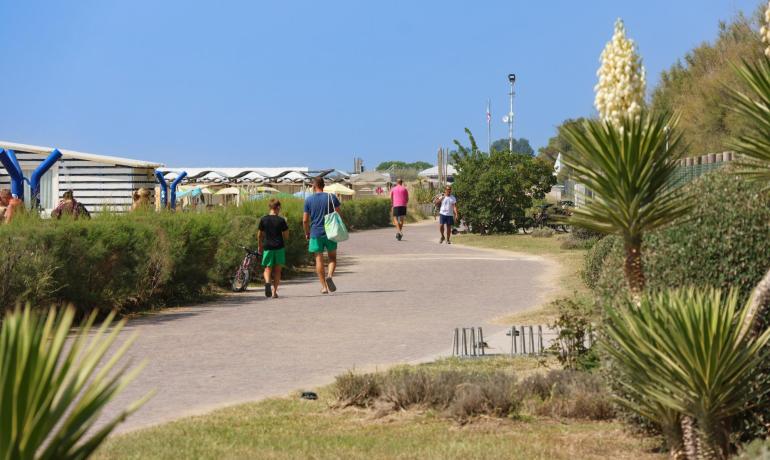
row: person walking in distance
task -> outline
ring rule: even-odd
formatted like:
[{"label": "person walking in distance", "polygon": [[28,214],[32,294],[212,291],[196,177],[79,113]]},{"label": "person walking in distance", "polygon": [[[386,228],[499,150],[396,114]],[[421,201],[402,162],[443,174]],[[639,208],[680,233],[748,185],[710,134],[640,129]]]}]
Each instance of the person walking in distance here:
[{"label": "person walking in distance", "polygon": [[392,205],[393,222],[397,230],[396,235],[396,239],[400,241],[403,236],[403,227],[407,212],[407,206],[409,199],[409,194],[407,188],[403,186],[403,181],[400,177],[397,181],[397,185],[391,189],[390,194]]},{"label": "person walking in distance", "polygon": [[[328,239],[324,227],[324,219],[326,215],[335,211],[339,213],[340,201],[332,194],[323,193],[325,183],[323,177],[315,177],[312,182],[314,194],[305,199],[303,221],[305,236],[309,243],[308,249],[310,253],[314,254],[316,271],[322,286],[321,293],[325,294],[336,291],[336,286],[333,281],[333,277],[337,263],[336,255],[337,243]],[[324,259],[323,254],[326,249],[329,258],[328,273],[324,268]]]},{"label": "person walking in distance", "polygon": [[273,198],[268,201],[269,214],[261,218],[258,228],[258,253],[262,253],[262,263],[264,267],[265,293],[266,297],[278,298],[278,289],[281,279],[282,267],[286,265],[285,246],[285,240],[288,239],[289,228],[285,219],[280,216],[281,204],[278,199]]},{"label": "person walking in distance", "polygon": [[451,194],[452,190],[451,186],[447,185],[444,191],[444,195],[441,199],[441,202],[439,210],[439,223],[441,236],[439,243],[441,244],[446,240],[447,244],[451,244],[452,227],[458,218],[457,201],[454,195]]}]

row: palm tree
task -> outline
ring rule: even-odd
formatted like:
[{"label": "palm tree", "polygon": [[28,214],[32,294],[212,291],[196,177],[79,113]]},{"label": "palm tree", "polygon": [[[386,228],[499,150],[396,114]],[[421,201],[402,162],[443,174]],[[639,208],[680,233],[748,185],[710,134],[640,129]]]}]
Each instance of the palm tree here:
[{"label": "palm tree", "polygon": [[565,158],[565,163],[572,168],[579,181],[594,192],[594,197],[584,205],[575,209],[572,218],[574,224],[606,233],[618,234],[624,239],[626,255],[624,269],[626,281],[633,295],[638,296],[644,288],[645,280],[642,262],[642,240],[644,233],[669,223],[687,213],[689,204],[682,192],[670,185],[678,161],[682,156],[681,137],[676,129],[677,120],[667,113],[655,114],[645,112],[638,116],[625,116],[617,126],[609,121],[585,120],[582,127],[570,125],[564,127],[565,138],[573,145],[574,152]]},{"label": "palm tree", "polygon": [[[743,158],[738,161],[740,172],[751,180],[767,183],[770,178],[770,59],[764,57],[754,64],[744,61],[742,66],[734,68],[738,74],[748,87],[748,91],[744,92],[733,89],[731,93],[732,104],[730,108],[739,114],[744,120],[744,133],[736,136],[728,142],[728,146],[738,153],[742,154]],[[751,311],[747,318],[746,327],[750,327],[754,322],[754,318],[763,306],[770,305],[770,269],[756,287],[752,295]]]}]

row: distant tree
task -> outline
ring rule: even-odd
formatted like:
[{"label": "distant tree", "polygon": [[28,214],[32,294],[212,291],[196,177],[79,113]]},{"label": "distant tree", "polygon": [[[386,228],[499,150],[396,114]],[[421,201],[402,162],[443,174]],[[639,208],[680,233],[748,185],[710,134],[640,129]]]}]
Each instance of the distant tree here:
[{"label": "distant tree", "polygon": [[538,157],[554,162],[560,152],[565,156],[574,152],[574,148],[567,138],[564,135],[564,129],[568,126],[573,126],[582,127],[585,118],[581,117],[576,119],[568,119],[561,123],[556,129],[557,130],[556,135],[550,138],[546,146],[539,148],[538,153]]},{"label": "distant tree", "polygon": [[656,111],[678,113],[684,142],[690,156],[727,150],[726,140],[746,133],[745,121],[736,113],[727,108],[730,91],[734,89],[745,92],[751,89],[733,70],[732,64],[739,65],[743,60],[754,62],[762,56],[764,47],[757,31],[759,14],[752,19],[740,14],[731,23],[720,23],[718,38],[712,43],[704,43],[689,52],[684,58],[662,73],[659,83],[652,93],[651,108]]},{"label": "distant tree", "polygon": [[556,181],[552,173],[552,166],[548,161],[534,157],[529,154],[512,153],[507,148],[500,150],[493,148],[490,154],[480,152],[471,131],[465,128],[470,142],[470,148],[465,147],[455,140],[457,151],[453,156],[454,164],[458,171],[454,179],[454,192],[458,199],[458,207],[461,215],[472,228],[474,232],[508,232],[514,229],[512,222],[515,217],[524,215],[525,210],[531,207],[534,199],[542,199]]},{"label": "distant tree", "polygon": [[[534,150],[529,143],[528,139],[524,138],[518,138],[520,139],[513,138],[513,152],[533,156],[534,154]],[[495,140],[491,145],[491,150],[504,151],[509,151],[509,140],[506,138],[502,139]]]},{"label": "distant tree", "polygon": [[379,164],[376,168],[377,171],[398,170],[417,170],[418,172],[429,168],[434,165],[424,161],[417,161],[409,163],[402,161],[386,161]]}]

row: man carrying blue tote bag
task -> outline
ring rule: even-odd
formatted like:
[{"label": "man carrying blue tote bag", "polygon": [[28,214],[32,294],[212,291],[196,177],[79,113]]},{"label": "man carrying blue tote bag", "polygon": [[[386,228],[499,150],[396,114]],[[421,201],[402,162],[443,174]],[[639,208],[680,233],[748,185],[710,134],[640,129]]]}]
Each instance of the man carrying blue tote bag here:
[{"label": "man carrying blue tote bag", "polygon": [[[325,294],[336,291],[336,286],[333,281],[333,276],[337,265],[336,258],[337,242],[347,240],[347,230],[344,226],[339,212],[340,203],[336,196],[322,192],[326,184],[322,177],[317,177],[312,180],[314,193],[305,200],[303,219],[303,224],[306,238],[309,242],[308,251],[314,255],[316,271],[322,286],[321,293]],[[326,231],[327,217],[331,217],[329,229],[338,240],[331,239]],[[324,250],[329,255],[328,272],[324,266]]]}]

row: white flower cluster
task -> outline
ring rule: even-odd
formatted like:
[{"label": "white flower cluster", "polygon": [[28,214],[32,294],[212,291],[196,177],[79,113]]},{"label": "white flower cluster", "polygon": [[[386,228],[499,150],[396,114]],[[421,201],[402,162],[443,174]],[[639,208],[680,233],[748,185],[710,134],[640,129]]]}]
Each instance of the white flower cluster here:
[{"label": "white flower cluster", "polygon": [[622,20],[618,19],[615,24],[614,34],[611,40],[605,47],[601,55],[601,65],[597,72],[599,80],[595,88],[595,105],[602,119],[607,120],[618,126],[624,116],[635,116],[639,115],[644,104],[645,88],[645,71],[640,58],[636,53],[634,42],[626,37],[625,28]]},{"label": "white flower cluster", "polygon": [[765,47],[764,54],[770,58],[770,1],[765,9],[764,18],[764,23],[760,30],[760,33],[763,44],[764,43],[769,46]]}]

